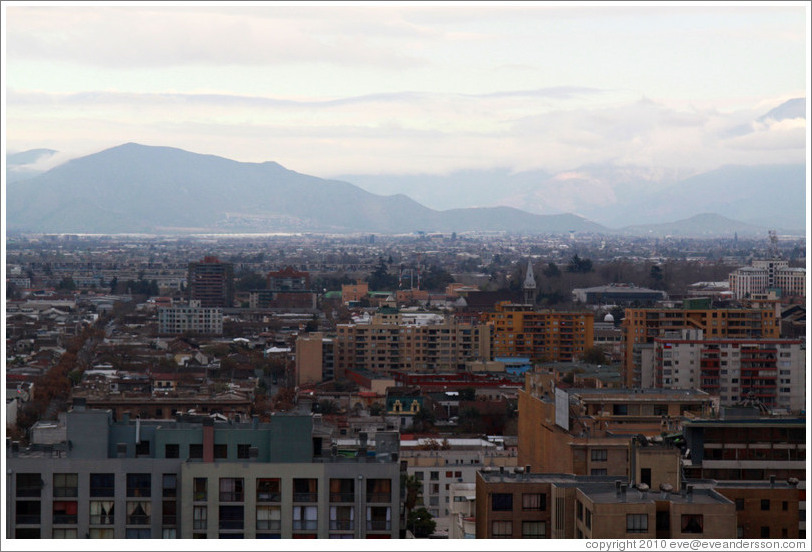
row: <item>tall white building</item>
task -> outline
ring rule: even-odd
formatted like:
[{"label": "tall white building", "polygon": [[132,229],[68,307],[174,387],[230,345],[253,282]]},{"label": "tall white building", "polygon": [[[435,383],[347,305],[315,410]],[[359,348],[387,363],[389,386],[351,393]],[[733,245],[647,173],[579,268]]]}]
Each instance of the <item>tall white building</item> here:
[{"label": "tall white building", "polygon": [[700,330],[684,330],[678,335],[666,336],[654,339],[653,378],[656,387],[676,389],[700,389],[718,397],[722,406],[730,406],[748,399],[758,400],[770,409],[797,413],[805,408],[805,344],[802,340],[786,339],[703,339]]},{"label": "tall white building", "polygon": [[174,335],[188,333],[212,335],[223,335],[223,314],[221,308],[209,307],[201,307],[199,300],[193,300],[187,305],[183,305],[159,308],[158,315],[159,333],[165,335]]}]

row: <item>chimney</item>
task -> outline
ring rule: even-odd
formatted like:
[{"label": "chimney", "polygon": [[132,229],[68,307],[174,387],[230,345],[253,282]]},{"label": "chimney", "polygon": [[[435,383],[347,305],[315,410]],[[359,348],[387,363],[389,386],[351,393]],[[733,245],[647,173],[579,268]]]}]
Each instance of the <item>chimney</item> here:
[{"label": "chimney", "polygon": [[203,462],[214,462],[214,457],[213,447],[214,445],[214,420],[211,418],[205,418],[203,421]]}]

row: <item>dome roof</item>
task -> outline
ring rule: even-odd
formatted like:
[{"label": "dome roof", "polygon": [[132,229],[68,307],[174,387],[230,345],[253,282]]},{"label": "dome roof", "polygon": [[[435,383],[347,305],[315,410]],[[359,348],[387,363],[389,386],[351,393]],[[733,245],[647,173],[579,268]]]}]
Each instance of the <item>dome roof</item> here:
[{"label": "dome roof", "polygon": [[611,313],[607,313],[604,318],[604,322],[614,322],[614,318],[612,314]]}]

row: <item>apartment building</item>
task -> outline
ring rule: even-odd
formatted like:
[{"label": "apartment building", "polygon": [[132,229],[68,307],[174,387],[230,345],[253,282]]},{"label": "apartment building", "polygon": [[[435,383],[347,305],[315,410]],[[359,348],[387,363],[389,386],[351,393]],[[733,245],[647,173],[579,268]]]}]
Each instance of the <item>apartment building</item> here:
[{"label": "apartment building", "polygon": [[555,386],[553,373],[533,372],[526,375],[526,389],[519,391],[518,450],[518,465],[530,467],[534,472],[571,473],[578,475],[608,475],[629,477],[630,435],[658,436],[665,432],[678,432],[686,416],[701,416],[711,413],[712,399],[707,393],[696,389],[686,390],[602,388],[578,388]]},{"label": "apartment building", "polygon": [[436,315],[420,318],[402,313],[396,309],[383,307],[367,323],[339,324],[336,330],[336,376],[340,377],[349,369],[361,369],[382,374],[389,374],[397,370],[416,372],[441,371],[453,371],[464,367],[466,362],[485,359],[490,361],[490,331],[487,325],[459,322],[455,318]]},{"label": "apartment building", "polygon": [[75,409],[67,414],[67,439],[64,443],[20,449],[15,442],[7,449],[6,500],[6,525],[9,538],[397,538],[399,531],[399,489],[398,434],[378,432],[376,449],[350,458],[336,454],[336,447],[325,446],[330,436],[315,432],[311,415],[274,415],[269,423],[218,423],[210,418],[169,421],[124,420],[115,423],[108,411]]},{"label": "apartment building", "polygon": [[655,538],[708,539],[735,538],[737,523],[734,503],[713,489],[687,487],[683,489],[654,491],[643,485],[631,487],[621,480],[603,476],[582,476],[554,473],[544,474],[530,473],[524,467],[513,471],[507,470],[483,470],[478,473],[476,484],[476,538],[576,538],[580,539]]},{"label": "apartment building", "polygon": [[158,308],[158,334],[164,335],[200,334],[205,335],[223,335],[223,315],[222,308],[216,307],[203,307],[200,300],[191,300],[188,305],[178,305]]},{"label": "apartment building", "polygon": [[[796,413],[806,408],[806,368],[805,345],[804,340],[776,339],[703,339],[701,330],[683,330],[679,333],[654,339],[653,378],[656,387],[679,389],[697,388],[719,397],[721,406],[731,406],[745,400],[757,400],[770,409]],[[645,371],[653,368],[644,364],[640,367]]]},{"label": "apartment building", "polygon": [[692,329],[701,330],[705,339],[778,339],[780,335],[780,322],[772,309],[699,309],[666,308],[627,308],[622,322],[623,334],[623,376],[626,387],[642,387],[644,377],[641,364],[644,360],[645,350],[649,349],[655,338],[661,337],[667,332],[678,332],[684,329]]},{"label": "apartment building", "polygon": [[234,300],[234,273],[233,264],[221,262],[216,256],[206,256],[202,261],[189,263],[187,280],[189,300],[199,300],[202,307],[209,308],[214,307],[229,308],[233,306]]},{"label": "apartment building", "polygon": [[561,362],[571,362],[580,358],[588,348],[593,347],[594,335],[594,316],[588,312],[569,312],[546,310],[537,311],[530,305],[521,305],[499,302],[492,313],[486,313],[485,317],[493,325],[493,357],[528,357],[534,361]]}]

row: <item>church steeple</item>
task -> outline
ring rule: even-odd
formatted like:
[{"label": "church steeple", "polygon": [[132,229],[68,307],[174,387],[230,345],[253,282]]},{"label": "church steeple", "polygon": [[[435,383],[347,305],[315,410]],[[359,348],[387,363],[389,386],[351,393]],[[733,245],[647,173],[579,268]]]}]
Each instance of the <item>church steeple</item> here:
[{"label": "church steeple", "polygon": [[525,278],[523,285],[524,297],[524,302],[531,305],[535,304],[535,296],[536,284],[532,266],[532,261],[528,260],[527,268]]}]

